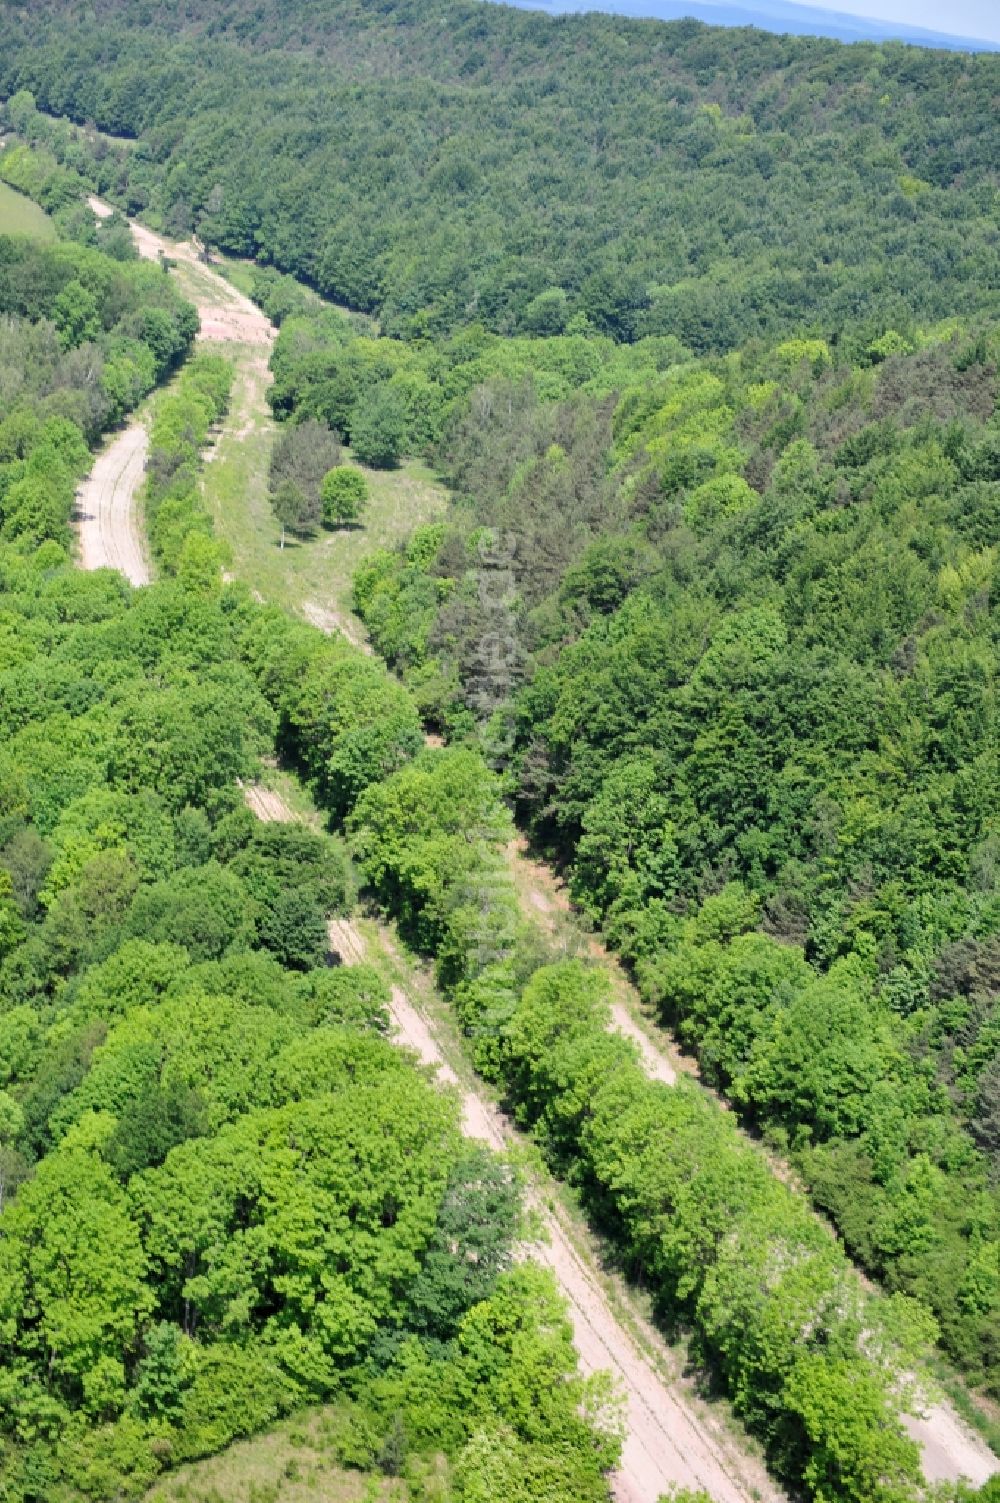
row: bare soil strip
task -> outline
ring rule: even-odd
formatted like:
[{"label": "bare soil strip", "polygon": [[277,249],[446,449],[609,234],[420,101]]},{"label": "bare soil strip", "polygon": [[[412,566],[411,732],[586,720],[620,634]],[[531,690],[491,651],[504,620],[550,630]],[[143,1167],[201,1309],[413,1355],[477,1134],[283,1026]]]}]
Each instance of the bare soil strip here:
[{"label": "bare soil strip", "polygon": [[[567,1301],[582,1372],[587,1374],[610,1370],[625,1401],[626,1436],[621,1463],[612,1480],[616,1503],[652,1503],[672,1485],[707,1490],[715,1503],[776,1503],[782,1498],[759,1464],[738,1454],[736,1447],[689,1393],[668,1384],[616,1316],[596,1270],[574,1244],[563,1215],[534,1188],[529,1201],[546,1237],[524,1250],[551,1269]],[[459,1095],[464,1134],[501,1152],[512,1145],[516,1136],[512,1123],[482,1094],[465,1088],[448,1060],[432,1023],[400,985],[392,986],[390,1012],[397,1040],[436,1072],[438,1083]],[[366,941],[350,919],[334,919],[329,923],[330,946],[347,964],[363,961],[367,953]],[[246,801],[262,818],[292,820],[297,816],[279,795],[257,787],[244,787]],[[643,1342],[669,1367],[672,1357],[652,1327],[643,1326]]]},{"label": "bare soil strip", "polygon": [[[234,343],[258,346],[266,352],[276,336],[276,331],[260,308],[203,260],[199,249],[192,241],[180,242],[171,241],[135,221],[129,221],[134,242],[141,257],[152,261],[165,260],[173,265],[181,290],[197,307],[200,320],[199,341],[209,343]],[[113,212],[112,207],[92,196],[88,201],[94,213],[103,219]]]},{"label": "bare soil strip", "polygon": [[307,601],[302,604],[302,613],[309,622],[328,635],[340,632],[353,646],[371,656],[372,652],[371,644],[361,635],[354,623],[343,613],[332,608],[322,606],[315,602]]},{"label": "bare soil strip", "polygon": [[[81,562],[84,568],[118,567],[133,584],[146,584],[151,576],[135,514],[135,498],[142,480],[147,438],[144,426],[136,420],[100,456],[78,495]],[[248,346],[242,365],[267,381],[267,359],[276,331],[259,308],[202,260],[195,244],[171,242],[133,221],[131,229],[141,255],[152,260],[167,259],[173,263],[182,290],[199,308],[201,342]],[[731,1503],[752,1497],[717,1459],[713,1463],[719,1478],[711,1481],[695,1458],[719,1454],[714,1441],[683,1440],[684,1459],[675,1465],[668,1458],[681,1455],[671,1439],[667,1451],[649,1451],[659,1457],[660,1483],[648,1490],[657,1466],[643,1468],[629,1448],[640,1445],[642,1398],[637,1409],[629,1402],[629,1436],[616,1496],[631,1503],[653,1498],[670,1482],[706,1487],[716,1503]],[[966,1477],[978,1485],[1000,1470],[998,1459],[947,1404],[934,1404],[906,1420],[907,1428],[922,1449],[924,1472],[929,1482]],[[634,1041],[649,1077],[672,1084],[680,1071],[693,1074],[693,1065],[665,1039],[653,1039],[621,967],[595,937],[587,947],[610,970],[614,993],[612,1027]],[[521,901],[549,927],[572,910],[565,890],[543,864],[529,860],[520,842],[510,855]],[[309,602],[302,613],[324,630],[342,632],[359,646],[365,646],[338,613]],[[263,790],[245,790],[249,801],[260,797],[259,818],[293,818],[280,798]],[[611,1360],[619,1372],[631,1344],[608,1310],[609,1336],[617,1354]],[[688,1414],[648,1367],[647,1372],[663,1394],[654,1398],[661,1418],[672,1407],[687,1422]],[[463,1105],[469,1131],[476,1122],[485,1136],[492,1107],[474,1097],[475,1107]],[[234,433],[251,416],[239,409],[226,420]],[[90,205],[101,218],[111,213],[110,207],[93,198]],[[571,1301],[569,1263],[558,1277]],[[429,1030],[416,1052],[437,1046]],[[588,1342],[585,1325],[578,1330],[578,1341]],[[635,1487],[629,1492],[626,1478],[634,1475]],[[406,1027],[417,1026],[408,1016]]]},{"label": "bare soil strip", "polygon": [[147,584],[151,578],[144,540],[136,510],[136,498],[143,481],[148,439],[146,427],[141,419],[134,419],[99,455],[89,475],[77,492],[75,515],[78,530],[80,561],[85,571],[106,567],[120,570],[134,587]]},{"label": "bare soil strip", "polygon": [[[928,1483],[965,1479],[978,1487],[1000,1471],[1000,1462],[981,1437],[974,1432],[947,1402],[924,1402],[918,1414],[903,1415],[904,1428],[920,1448],[923,1473]],[[635,1043],[647,1077],[672,1085],[681,1069],[688,1074],[697,1072],[695,1063],[682,1057],[670,1038],[646,1021],[642,1003],[616,957],[608,952],[597,935],[583,935],[587,952],[607,970],[612,984],[612,1027]],[[548,866],[528,855],[524,838],[516,839],[508,849],[508,860],[523,912],[553,935],[559,923],[573,923],[575,915],[567,889]],[[784,1178],[795,1179],[787,1166],[773,1166]]]},{"label": "bare soil strip", "polygon": [[289,822],[293,817],[281,796],[259,783],[249,784],[240,784],[246,804],[261,822]]}]

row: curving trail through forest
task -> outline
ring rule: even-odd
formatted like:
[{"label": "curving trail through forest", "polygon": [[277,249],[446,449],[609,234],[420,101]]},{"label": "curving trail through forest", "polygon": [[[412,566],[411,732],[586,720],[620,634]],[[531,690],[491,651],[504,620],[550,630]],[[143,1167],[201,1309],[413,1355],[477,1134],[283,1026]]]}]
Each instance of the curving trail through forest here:
[{"label": "curving trail through forest", "polygon": [[[268,361],[275,331],[266,316],[243,294],[201,262],[194,244],[171,242],[131,220],[131,230],[138,252],[144,259],[169,263],[182,291],[198,309],[200,324],[197,343],[219,347],[234,360],[236,372],[229,422],[235,431],[255,414],[264,385],[270,380]],[[148,439],[145,417],[139,414],[109,442],[77,493],[76,520],[81,565],[86,569],[117,568],[135,586],[147,584],[152,576],[137,502],[143,482]],[[99,199],[90,196],[88,203],[98,218],[106,218],[114,211]]]},{"label": "curving trail through forest", "polygon": [[[751,1499],[777,1500],[781,1496],[760,1465],[737,1453],[735,1443],[708,1421],[707,1411],[679,1386],[667,1384],[614,1313],[598,1277],[572,1243],[557,1211],[539,1206],[549,1240],[531,1251],[552,1268],[568,1301],[582,1367],[588,1372],[611,1368],[626,1397],[627,1438],[614,1490],[619,1503],[651,1503],[671,1485],[706,1489],[715,1503],[750,1503]],[[233,402],[226,419],[226,434],[238,439],[259,416],[270,374],[267,365],[275,330],[261,310],[200,258],[195,245],[172,243],[133,221],[132,232],[141,254],[151,260],[167,259],[183,293],[197,306],[201,322],[199,340],[220,347],[236,364]],[[81,565],[119,568],[135,585],[149,582],[149,570],[136,510],[147,442],[145,426],[137,419],[102,453],[80,492],[78,509]],[[906,1424],[920,1448],[928,1482],[964,1477],[979,1485],[998,1470],[998,1460],[946,1403],[932,1403]],[[612,1026],[635,1042],[647,1075],[668,1085],[693,1067],[658,1029],[651,1033],[619,964],[593,939],[588,947],[612,975]],[[569,899],[548,868],[528,858],[520,841],[510,849],[511,866],[524,909],[550,929],[570,915]],[[433,1025],[399,986],[393,990],[392,1015],[398,1038],[436,1070],[443,1085],[459,1086]],[[501,1148],[514,1130],[485,1097],[460,1088],[465,1132]],[[262,820],[295,818],[279,795],[255,786],[244,790],[248,802]],[[351,924],[336,920],[330,942],[348,959],[365,955],[364,941]],[[354,637],[335,614],[307,603],[302,612],[320,628]],[[643,1341],[669,1355],[656,1331],[646,1328]],[[90,204],[99,215],[112,211],[93,198]]]}]

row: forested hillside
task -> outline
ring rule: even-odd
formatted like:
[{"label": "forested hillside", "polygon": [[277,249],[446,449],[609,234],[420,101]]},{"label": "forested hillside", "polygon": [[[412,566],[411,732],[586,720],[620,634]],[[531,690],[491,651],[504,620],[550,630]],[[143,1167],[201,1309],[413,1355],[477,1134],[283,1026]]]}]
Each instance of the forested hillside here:
[{"label": "forested hillside", "polygon": [[[163,1468],[213,1452],[310,1402],[337,1400],[323,1420],[329,1457],[375,1475],[454,1478],[455,1497],[480,1498],[492,1472],[566,1503],[604,1503],[618,1439],[602,1386],[580,1381],[563,1308],[547,1274],[511,1254],[520,1215],[511,1167],[461,1139],[457,1104],[386,1040],[388,986],[369,965],[331,968],[326,918],[348,910],[354,892],[344,843],[300,827],[259,824],[238,786],[273,749],[277,723],[266,676],[253,671],[284,638],[281,623],[223,583],[193,499],[206,422],[225,406],[230,372],[218,358],[196,356],[156,408],[147,494],[154,543],[171,577],[138,593],[110,570],[81,575],[70,561],[70,505],[92,438],[164,375],[189,344],[196,320],[159,267],[115,262],[94,250],[0,238],[0,595],[0,1435],[0,1490],[17,1503],[140,1496]],[[341,696],[338,745],[323,724],[327,786],[351,801],[420,744],[417,714],[381,668],[305,628],[298,661]]]},{"label": "forested hillside", "polygon": [[[912,1503],[929,1497],[901,1418],[935,1341],[973,1389],[1000,1400],[1000,605],[999,60],[588,17],[558,21],[459,0],[221,0],[45,0],[0,6],[0,97],[7,96],[0,176],[44,205],[73,244],[0,239],[0,1407],[0,1480],[14,1503],[136,1495],[161,1471],[317,1400],[330,1403],[341,1462],[402,1477],[414,1501],[604,1503],[618,1440],[601,1388],[581,1383],[559,1301],[537,1268],[514,1261],[518,1196],[507,1167],[462,1145],[455,1103],[388,1046],[383,981],[368,968],[327,968],[327,920],[352,904],[354,885],[430,961],[476,1066],[574,1195],[793,1495],[828,1503]],[[291,619],[230,579],[199,481],[205,446],[231,395],[227,361],[190,350],[196,322],[161,266],[136,264],[120,217],[98,223],[84,205],[93,189],[132,215],[258,263],[232,270],[275,322],[271,491],[296,548],[330,549],[363,515],[321,517],[326,481],[421,454],[449,489],[444,519],[368,556],[355,577],[355,606],[382,661]],[[136,593],[109,572],[82,580],[68,564],[73,490],[97,439],[184,361],[154,409],[143,507],[160,583]],[[579,911],[619,953],[654,1016],[696,1060],[704,1083],[651,1081],[632,1042],[609,1029],[608,972],[556,949],[520,909],[509,862],[515,823],[564,877]],[[238,787],[277,754],[329,817],[331,835],[256,823]]]},{"label": "forested hillside", "polygon": [[988,220],[995,183],[995,59],[708,29],[692,23],[664,26],[593,15],[560,20],[457,0],[397,0],[393,3],[190,0],[182,7],[125,0],[41,0],[26,10],[10,1],[0,8],[0,95],[30,88],[42,109],[142,141],[136,148],[100,142],[99,157],[63,136],[61,155],[95,175],[102,191],[174,234],[197,231],[229,251],[274,262],[351,307],[379,312],[385,328],[413,338],[477,322],[504,333],[588,326],[622,340],[669,332],[696,350],[728,350],[757,335],[800,327],[828,335],[860,320],[875,338],[888,328],[994,305],[998,283],[997,245]]},{"label": "forested hillside", "polygon": [[[854,367],[835,364],[823,343],[798,341],[737,360],[677,364],[608,402],[585,393],[545,404],[531,387],[493,384],[447,432],[441,455],[458,494],[453,522],[419,533],[404,554],[375,556],[356,578],[357,601],[379,647],[408,675],[432,721],[461,735],[481,707],[481,648],[492,608],[481,592],[483,523],[505,529],[518,585],[506,622],[513,692],[508,760],[515,805],[538,844],[566,869],[574,896],[634,965],[644,994],[745,1116],[794,1158],[863,1264],[934,1307],[953,1356],[996,1390],[1000,1354],[998,1168],[998,765],[996,576],[1000,518],[996,332],[942,339]],[[707,901],[724,906],[709,926],[699,917]]]}]

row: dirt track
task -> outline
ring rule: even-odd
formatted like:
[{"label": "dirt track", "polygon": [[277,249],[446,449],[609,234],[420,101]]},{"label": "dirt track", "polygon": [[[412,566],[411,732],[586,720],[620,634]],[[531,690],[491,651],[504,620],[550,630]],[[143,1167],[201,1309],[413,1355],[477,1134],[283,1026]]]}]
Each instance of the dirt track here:
[{"label": "dirt track", "polygon": [[[229,342],[269,347],[275,336],[275,331],[266,316],[253,302],[201,259],[197,246],[191,241],[173,242],[135,221],[129,221],[134,242],[141,257],[155,262],[163,258],[173,264],[181,292],[196,305],[200,320],[199,341],[210,343]],[[111,207],[92,195],[87,201],[96,216],[103,219],[114,211]]]},{"label": "dirt track", "polygon": [[[652,1503],[673,1485],[708,1491],[714,1503],[777,1503],[782,1497],[759,1464],[744,1457],[699,1402],[680,1385],[669,1385],[615,1314],[596,1269],[574,1244],[564,1215],[534,1191],[529,1202],[544,1228],[545,1237],[524,1250],[551,1269],[566,1299],[582,1372],[612,1371],[625,1402],[626,1437],[620,1466],[611,1482],[617,1503]],[[435,1071],[439,1082],[459,1094],[464,1134],[502,1152],[516,1136],[510,1122],[480,1093],[464,1088],[447,1059],[432,1023],[398,984],[391,991],[390,1013],[397,1040]],[[331,948],[348,964],[363,960],[367,953],[364,939],[351,920],[333,919],[329,926]],[[248,786],[243,791],[248,804],[264,819],[293,820],[294,813],[278,794]],[[673,1360],[658,1334],[646,1325],[641,1332],[646,1349],[659,1350],[665,1366]]]},{"label": "dirt track", "polygon": [[[88,570],[107,566],[120,570],[133,585],[144,585],[152,578],[137,510],[137,498],[143,482],[148,436],[143,420],[136,418],[105,447],[77,495],[76,516],[81,566]],[[198,343],[237,345],[244,353],[242,374],[267,375],[267,362],[275,330],[260,309],[216,272],[201,263],[196,248],[190,243],[174,244],[133,222],[130,227],[141,257],[156,261],[163,255],[175,264],[181,291],[197,306],[200,322]],[[92,197],[87,201],[99,218],[111,214],[111,207]],[[234,400],[234,418],[239,400]]]},{"label": "dirt track", "polygon": [[140,419],[135,419],[100,452],[89,475],[77,491],[76,514],[81,566],[88,570],[106,567],[117,569],[135,586],[147,585],[151,576],[135,502],[143,480],[148,438],[146,427]]},{"label": "dirt track", "polygon": [[[714,1503],[739,1503],[743,1500],[781,1497],[759,1466],[738,1455],[735,1447],[681,1387],[670,1387],[614,1313],[597,1271],[575,1247],[563,1214],[536,1191],[529,1196],[529,1204],[542,1223],[545,1236],[524,1251],[551,1269],[566,1300],[582,1373],[612,1372],[624,1401],[626,1434],[620,1465],[611,1482],[617,1503],[652,1503],[672,1485],[708,1491]],[[399,1040],[412,1049],[425,1064],[435,1068],[439,1080],[459,1091],[464,1133],[501,1151],[510,1146],[515,1135],[509,1120],[479,1093],[462,1088],[435,1035],[432,1024],[399,986],[392,988],[391,1015]],[[647,1347],[663,1346],[657,1333],[647,1326],[642,1333]]]},{"label": "dirt track", "polygon": [[[903,1415],[903,1427],[921,1449],[922,1470],[928,1483],[956,1481],[963,1478],[979,1487],[1000,1470],[1000,1463],[980,1436],[969,1428],[950,1405],[944,1402],[926,1402],[918,1415]],[[682,1062],[668,1037],[640,1024],[635,1018],[640,1009],[638,998],[616,958],[607,951],[597,936],[587,935],[587,950],[608,971],[612,986],[612,1027],[636,1044],[647,1076],[671,1085],[689,1062]],[[554,935],[559,921],[569,920],[573,909],[566,889],[549,867],[528,855],[524,838],[517,838],[508,849],[508,862],[523,910]]]}]

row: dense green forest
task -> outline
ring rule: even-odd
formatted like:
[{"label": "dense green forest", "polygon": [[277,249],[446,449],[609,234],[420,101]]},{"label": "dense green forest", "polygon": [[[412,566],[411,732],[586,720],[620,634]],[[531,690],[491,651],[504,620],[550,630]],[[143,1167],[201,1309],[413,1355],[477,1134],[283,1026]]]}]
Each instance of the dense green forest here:
[{"label": "dense green forest", "polygon": [[[109,1498],[140,1491],[163,1466],[211,1451],[309,1401],[332,1399],[344,1425],[335,1453],[352,1464],[405,1472],[414,1497],[446,1457],[456,1499],[602,1499],[617,1447],[600,1388],[580,1384],[560,1307],[542,1273],[509,1265],[518,1212],[508,1172],[460,1143],[454,1100],[439,1095],[383,1041],[385,990],[376,972],[326,966],[325,918],[351,901],[345,845],[296,827],[262,826],[243,807],[237,783],[274,747],[299,766],[410,943],[429,954],[476,1045],[477,1060],[651,1285],[663,1317],[690,1333],[695,1351],[763,1442],[774,1470],[815,1497],[899,1503],[916,1495],[917,1451],[899,1427],[900,1378],[932,1331],[917,1305],[869,1301],[840,1248],[699,1089],[649,1086],[629,1045],[606,1035],[600,974],[556,959],[520,920],[502,855],[510,831],[499,780],[474,747],[424,751],[417,702],[377,661],[224,585],[199,546],[212,546],[190,501],[190,456],[206,414],[226,399],[227,371],[198,356],[159,403],[149,470],[154,534],[174,501],[184,539],[175,555],[161,545],[164,582],[136,593],[111,573],[82,576],[67,566],[66,538],[17,536],[4,553],[2,577],[9,646],[0,691],[6,735],[3,756],[3,1210],[0,1287],[5,1485],[12,1499]],[[733,904],[725,897],[702,910],[706,933],[725,934]],[[54,290],[29,327],[43,329],[62,292]],[[22,268],[53,254],[15,244]]]},{"label": "dense green forest", "polygon": [[0,96],[29,88],[43,109],[139,142],[88,142],[65,130],[53,145],[66,168],[83,172],[114,200],[178,235],[196,229],[226,250],[272,262],[353,308],[378,312],[385,329],[415,338],[478,322],[502,333],[592,328],[626,341],[648,334],[674,334],[696,351],[729,349],[762,334],[805,328],[826,335],[863,321],[872,333],[993,305],[1000,279],[990,215],[995,187],[995,58],[867,46],[592,16],[559,20],[458,0],[337,0],[321,5],[300,0],[187,0],[183,6],[135,0],[39,0],[27,10],[9,0],[0,9]]},{"label": "dense green forest", "polygon": [[[747,1119],[793,1158],[861,1263],[935,1309],[948,1350],[974,1377],[1000,1392],[998,962],[997,542],[1000,535],[1000,437],[995,418],[999,340],[989,329],[851,366],[835,363],[821,341],[799,341],[736,359],[679,363],[608,402],[583,390],[560,402],[541,402],[534,387],[492,382],[472,410],[449,426],[440,454],[457,494],[451,521],[418,533],[403,553],[374,556],[356,578],[357,601],[378,647],[406,674],[431,721],[459,737],[482,715],[482,641],[496,628],[497,606],[482,589],[484,523],[510,535],[517,595],[502,609],[510,687],[486,740],[502,746],[515,806],[535,841],[564,867],[574,896],[632,963],[644,994]],[[725,921],[704,926],[705,904],[725,902]]]},{"label": "dense green forest", "polygon": [[[923,1494],[917,1450],[899,1424],[907,1381],[936,1339],[974,1388],[1000,1399],[1000,730],[997,695],[1000,491],[997,59],[588,18],[549,19],[466,2],[46,0],[0,6],[0,93],[12,131],[0,176],[46,206],[70,244],[0,240],[0,1417],[0,1479],[13,1503],[137,1494],[160,1471],[317,1399],[332,1401],[342,1461],[406,1478],[412,1496],[494,1503],[604,1501],[618,1442],[601,1390],[581,1383],[558,1299],[539,1270],[512,1260],[519,1199],[508,1167],[461,1144],[455,1106],[387,1045],[384,983],[369,968],[327,967],[326,919],[349,910],[356,880],[433,966],[477,1064],[765,1451],[776,1477],[816,1503],[910,1503]],[[136,263],[120,216],[97,224],[82,202],[91,189],[156,226],[256,260],[252,294],[275,322],[271,494],[302,539],[317,529],[343,454],[387,470],[414,453],[430,458],[450,491],[446,516],[361,565],[354,598],[380,662],[226,586],[198,480],[204,442],[228,403],[232,371],[216,356],[192,356],[156,403],[143,506],[162,582],[137,593],[109,573],[81,579],[67,563],[73,490],[95,441],[188,356],[196,322],[160,268]],[[601,970],[555,952],[520,912],[504,854],[516,823],[565,876],[577,908],[619,952],[649,1004],[733,1110],[693,1082],[649,1082],[630,1043],[610,1032]],[[236,785],[275,752],[307,782],[333,833],[257,824]],[[885,1290],[865,1291],[851,1258]]]},{"label": "dense green forest", "polygon": [[[344,842],[297,826],[263,825],[244,806],[238,785],[274,747],[277,722],[264,666],[285,626],[222,582],[192,496],[205,422],[225,405],[229,375],[223,361],[197,356],[159,404],[152,432],[147,503],[166,581],[136,593],[111,571],[81,575],[68,558],[73,478],[87,463],[87,437],[165,371],[193,333],[194,311],[174,298],[164,272],[64,244],[51,248],[0,238],[4,418],[0,426],[0,724],[0,1420],[2,1496],[25,1503],[138,1496],[163,1468],[213,1451],[308,1403],[332,1399],[325,1426],[330,1453],[352,1467],[410,1478],[412,1496],[450,1496],[603,1501],[619,1442],[602,1384],[578,1379],[568,1323],[548,1274],[511,1256],[520,1213],[511,1167],[460,1138],[457,1104],[386,1040],[388,986],[371,966],[330,967],[326,916],[348,911],[354,891]],[[327,790],[351,801],[420,743],[418,716],[383,670],[307,628],[302,646],[340,716],[321,725]]]}]

